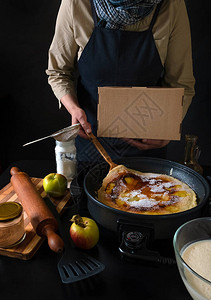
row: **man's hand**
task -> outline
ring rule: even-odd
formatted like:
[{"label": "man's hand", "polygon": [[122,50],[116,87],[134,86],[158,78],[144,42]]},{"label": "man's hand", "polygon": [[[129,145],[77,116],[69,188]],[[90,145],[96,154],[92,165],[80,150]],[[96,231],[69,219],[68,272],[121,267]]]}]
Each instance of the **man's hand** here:
[{"label": "man's hand", "polygon": [[73,109],[71,114],[72,116],[72,124],[75,124],[80,123],[81,125],[80,129],[78,134],[83,138],[88,139],[88,137],[86,133],[91,133],[91,125],[88,121],[87,123],[87,118],[84,110],[80,108],[76,108],[74,109]]},{"label": "man's hand", "polygon": [[81,124],[80,130],[79,131],[79,135],[83,138],[88,139],[88,137],[86,133],[91,133],[91,125],[88,121],[87,123],[87,117],[85,111],[81,108],[80,107],[78,103],[77,98],[69,94],[63,96],[61,100],[62,103],[70,114],[71,114],[72,118],[72,125],[79,123]]}]

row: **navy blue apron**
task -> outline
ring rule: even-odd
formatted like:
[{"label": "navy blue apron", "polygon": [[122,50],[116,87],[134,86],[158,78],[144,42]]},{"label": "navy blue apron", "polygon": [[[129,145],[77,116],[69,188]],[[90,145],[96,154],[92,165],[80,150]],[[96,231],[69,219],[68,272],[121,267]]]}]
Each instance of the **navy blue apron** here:
[{"label": "navy blue apron", "polygon": [[[94,23],[94,30],[78,62],[79,77],[77,89],[78,100],[81,107],[85,110],[88,120],[91,124],[93,132],[96,136],[97,130],[97,114],[98,92],[97,88],[101,86],[158,86],[163,72],[163,68],[158,51],[156,47],[152,32],[152,29],[160,9],[160,4],[157,6],[150,25],[146,31],[139,32],[110,29],[98,26],[97,17],[92,0],[91,1]],[[138,157],[142,156],[163,157],[164,148],[147,151],[143,151],[131,146],[121,139],[111,138],[100,138],[99,140],[105,148],[113,160],[122,157]],[[103,159],[90,141],[78,137],[76,138],[77,156],[78,161],[96,162]]]}]

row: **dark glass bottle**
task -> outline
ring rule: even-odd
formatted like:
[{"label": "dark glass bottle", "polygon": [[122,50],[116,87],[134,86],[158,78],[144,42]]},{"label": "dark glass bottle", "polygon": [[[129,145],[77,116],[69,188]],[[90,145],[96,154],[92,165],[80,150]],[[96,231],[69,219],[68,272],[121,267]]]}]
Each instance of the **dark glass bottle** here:
[{"label": "dark glass bottle", "polygon": [[186,142],[185,146],[184,159],[182,163],[183,164],[191,168],[197,172],[202,175],[203,173],[203,169],[199,163],[198,162],[199,157],[201,152],[199,146],[197,145],[197,141],[198,137],[195,135],[186,134],[185,137]]}]

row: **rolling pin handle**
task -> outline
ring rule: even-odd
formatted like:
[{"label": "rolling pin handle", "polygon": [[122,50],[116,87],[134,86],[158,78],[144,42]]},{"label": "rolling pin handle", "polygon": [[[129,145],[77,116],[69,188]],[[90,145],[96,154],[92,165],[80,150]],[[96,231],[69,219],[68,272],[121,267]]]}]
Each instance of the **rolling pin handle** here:
[{"label": "rolling pin handle", "polygon": [[10,173],[12,176],[19,173],[21,171],[16,167],[12,167],[10,171]]},{"label": "rolling pin handle", "polygon": [[55,233],[54,229],[49,225],[48,225],[43,228],[43,234],[47,237],[48,243],[49,246],[51,250],[57,253],[61,253],[63,251],[64,247],[64,243],[60,236],[59,235]]}]

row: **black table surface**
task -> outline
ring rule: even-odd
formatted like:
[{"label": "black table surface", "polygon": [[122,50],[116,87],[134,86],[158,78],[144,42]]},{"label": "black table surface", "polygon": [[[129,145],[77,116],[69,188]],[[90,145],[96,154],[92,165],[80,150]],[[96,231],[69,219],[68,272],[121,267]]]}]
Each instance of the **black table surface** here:
[{"label": "black table surface", "polygon": [[[0,299],[5,300],[16,299],[20,300],[29,299],[72,299],[76,300],[81,299],[124,299],[150,299],[187,300],[191,299],[183,283],[176,265],[152,264],[136,261],[128,261],[121,258],[118,250],[119,242],[117,236],[100,226],[100,239],[97,245],[92,249],[87,251],[89,255],[94,257],[105,265],[104,271],[94,276],[78,282],[66,284],[62,283],[57,267],[61,254],[54,253],[49,248],[46,240],[41,246],[36,253],[31,259],[26,261],[14,258],[4,256],[0,255]],[[11,165],[18,167],[22,171],[26,172],[29,176],[42,178],[49,173],[56,171],[55,163],[51,161],[21,161]],[[173,244],[172,239],[158,242],[158,248],[165,248],[165,252],[174,259]],[[2,188],[10,181],[10,166],[0,177],[0,188]]]}]

